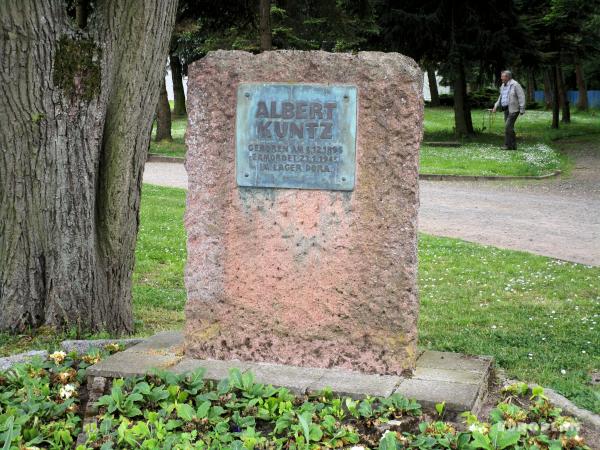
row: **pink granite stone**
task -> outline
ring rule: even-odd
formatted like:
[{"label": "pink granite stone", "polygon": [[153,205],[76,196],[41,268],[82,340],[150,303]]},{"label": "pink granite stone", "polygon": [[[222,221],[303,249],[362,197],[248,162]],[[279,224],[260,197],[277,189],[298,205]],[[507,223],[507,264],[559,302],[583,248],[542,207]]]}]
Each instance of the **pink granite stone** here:
[{"label": "pink granite stone", "polygon": [[[198,358],[261,361],[311,367],[344,368],[368,373],[401,374],[414,369],[417,352],[418,293],[416,284],[417,266],[418,151],[422,134],[422,73],[414,60],[396,53],[362,52],[356,55],[324,52],[277,51],[257,55],[236,51],[213,52],[189,67],[188,93],[189,123],[186,136],[189,185],[185,220],[188,236],[188,260],[185,279],[188,296],[186,308],[185,354]],[[355,189],[351,192],[315,190],[237,187],[235,172],[235,130],[236,92],[239,82],[281,82],[351,84],[358,86],[358,121]]]}]

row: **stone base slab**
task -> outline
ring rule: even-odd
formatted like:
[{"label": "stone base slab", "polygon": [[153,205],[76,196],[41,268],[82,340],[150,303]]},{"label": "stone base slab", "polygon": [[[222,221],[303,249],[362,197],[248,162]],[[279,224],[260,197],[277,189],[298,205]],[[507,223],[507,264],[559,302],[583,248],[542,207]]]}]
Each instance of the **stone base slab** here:
[{"label": "stone base slab", "polygon": [[256,382],[281,387],[285,387],[296,394],[304,394],[318,391],[328,386],[338,395],[360,398],[367,396],[380,396],[385,397],[397,392],[414,399],[428,409],[445,400],[447,411],[456,412],[471,411],[477,414],[487,393],[493,362],[491,357],[465,355],[445,352],[425,351],[418,356],[416,370],[411,378],[395,376],[366,374],[347,370],[299,367],[285,365],[239,361],[199,360],[185,357],[182,351],[184,337],[178,332],[166,332],[158,334],[139,344],[112,356],[87,369],[87,374],[89,378],[101,377],[112,378],[143,375],[154,369],[168,370],[177,373],[184,373],[201,368],[205,368],[205,379],[218,381],[228,377],[231,368],[254,372]]}]

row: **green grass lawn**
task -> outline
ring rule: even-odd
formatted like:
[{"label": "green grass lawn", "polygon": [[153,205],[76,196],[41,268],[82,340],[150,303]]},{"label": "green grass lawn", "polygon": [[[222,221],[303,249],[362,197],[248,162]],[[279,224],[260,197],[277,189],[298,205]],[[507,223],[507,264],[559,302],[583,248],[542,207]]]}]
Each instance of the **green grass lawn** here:
[{"label": "green grass lawn", "polygon": [[[540,143],[549,143],[563,138],[579,136],[595,133],[600,133],[600,111],[594,110],[587,112],[572,112],[570,124],[560,124],[560,128],[556,130],[550,128],[551,120],[551,112],[543,110],[528,110],[525,115],[518,117],[515,127],[519,145],[524,144],[534,145]],[[491,117],[487,111],[481,110],[472,110],[473,125],[477,134],[473,137],[459,139],[464,143],[474,142],[492,144],[501,147],[503,143],[504,129],[503,115],[499,112]],[[452,108],[442,107],[425,108],[424,127],[424,141],[455,141],[454,130],[454,116]]]},{"label": "green grass lawn", "polygon": [[518,151],[508,151],[500,150],[497,145],[478,143],[466,143],[460,147],[432,147],[422,144],[420,156],[420,172],[426,174],[474,175],[485,176],[537,176],[549,174],[559,170],[566,170],[569,166],[568,158],[545,144],[527,144],[520,147]]},{"label": "green grass lawn", "polygon": [[[472,112],[474,126],[477,132],[474,137],[462,139],[462,147],[432,147],[427,145],[427,141],[452,141],[456,139],[453,133],[454,117],[452,108],[425,108],[424,143],[421,148],[420,161],[420,172],[427,174],[525,176],[536,176],[548,174],[557,170],[568,171],[570,167],[570,159],[558,151],[552,142],[563,138],[600,133],[600,112],[573,113],[571,125],[562,124],[559,130],[550,130],[551,112],[533,110],[518,119],[516,127],[519,141],[519,150],[512,152],[502,150],[503,140],[503,116],[498,112],[492,119],[486,111],[476,110]],[[173,122],[172,130],[173,142],[151,142],[150,152],[162,155],[184,157],[186,152],[184,137],[187,118],[175,118]]]},{"label": "green grass lawn", "polygon": [[184,141],[185,132],[187,125],[187,117],[173,117],[171,132],[173,140],[171,141],[164,141],[156,142],[155,139],[156,123],[153,124],[152,134],[152,138],[150,146],[150,153],[167,156],[180,157],[185,157],[186,149]]},{"label": "green grass lawn", "polygon": [[[500,367],[506,369],[509,376],[554,388],[585,408],[600,413],[600,387],[590,385],[590,371],[600,368],[600,345],[598,341],[600,314],[600,269],[568,263],[529,254],[473,244],[454,239],[421,235],[419,240],[421,313],[419,322],[420,344],[425,348],[495,356]],[[185,204],[185,190],[144,185],[133,292],[137,335],[147,335],[159,330],[181,328],[184,322],[183,309],[186,296],[183,281],[183,270],[186,258],[185,233],[182,220]],[[52,347],[65,336],[42,331],[38,335],[15,337],[0,334],[0,353],[6,354],[27,349]]]}]

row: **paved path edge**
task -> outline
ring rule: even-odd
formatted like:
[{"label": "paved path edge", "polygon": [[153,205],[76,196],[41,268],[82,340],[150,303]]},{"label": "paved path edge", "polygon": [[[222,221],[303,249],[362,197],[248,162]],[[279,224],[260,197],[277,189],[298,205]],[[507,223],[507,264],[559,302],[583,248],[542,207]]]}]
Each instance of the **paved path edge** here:
[{"label": "paved path edge", "polygon": [[419,174],[419,179],[427,180],[440,181],[499,181],[522,180],[541,180],[559,176],[562,172],[561,170],[557,170],[548,174],[537,176],[490,176],[468,175],[437,174]]},{"label": "paved path edge", "polygon": [[155,154],[150,153],[147,158],[147,162],[163,162],[178,163],[182,163],[182,165],[185,161],[185,157],[176,157],[166,156]]},{"label": "paved path edge", "polygon": [[[557,170],[552,173],[538,176],[494,176],[472,175],[435,174],[419,174],[419,179],[439,181],[472,181],[495,180],[503,181],[508,180],[540,180],[555,177],[561,174],[562,170]],[[185,163],[185,157],[173,157],[154,154],[149,154],[146,162]]]},{"label": "paved path edge", "polygon": [[256,382],[287,388],[298,395],[319,391],[329,386],[335,394],[359,399],[368,396],[386,397],[397,392],[408,398],[416,399],[423,407],[433,409],[435,404],[445,401],[448,412],[459,413],[469,410],[478,413],[487,394],[493,366],[493,358],[488,356],[470,356],[448,352],[424,351],[419,356],[412,376],[367,374],[340,368],[312,368],[253,361],[196,359],[186,357],[184,353],[184,340],[181,332],[171,331],[159,333],[143,342],[124,351],[116,353],[94,365],[87,368],[88,383],[92,386],[94,378],[117,378],[143,375],[156,369],[160,369],[180,374],[202,369],[206,380],[219,381],[229,376],[229,369],[236,368],[254,373]]}]

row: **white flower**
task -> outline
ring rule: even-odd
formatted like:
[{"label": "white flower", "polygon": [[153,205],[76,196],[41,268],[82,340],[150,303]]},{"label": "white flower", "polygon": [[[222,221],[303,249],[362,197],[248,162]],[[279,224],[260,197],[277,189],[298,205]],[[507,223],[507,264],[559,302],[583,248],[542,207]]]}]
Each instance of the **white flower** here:
[{"label": "white flower", "polygon": [[365,447],[361,446],[354,446],[349,450],[365,450]]},{"label": "white flower", "polygon": [[564,433],[565,432],[572,430],[579,431],[579,424],[573,421],[565,420],[564,422],[559,425],[559,431]]},{"label": "white flower", "polygon": [[560,371],[562,375],[565,375],[566,374],[566,370],[565,369],[561,369],[561,371]]},{"label": "white flower", "polygon": [[63,362],[66,356],[66,353],[63,351],[55,351],[55,352],[49,355],[48,354],[48,358],[53,360],[57,365]]},{"label": "white flower", "polygon": [[67,384],[61,388],[59,392],[59,396],[63,399],[68,399],[72,397],[75,392],[76,394],[76,389],[74,385],[70,384]]},{"label": "white flower", "polygon": [[470,425],[468,429],[471,432],[477,432],[482,434],[486,434],[488,433],[488,429],[487,428],[484,424],[480,423],[474,423]]}]

